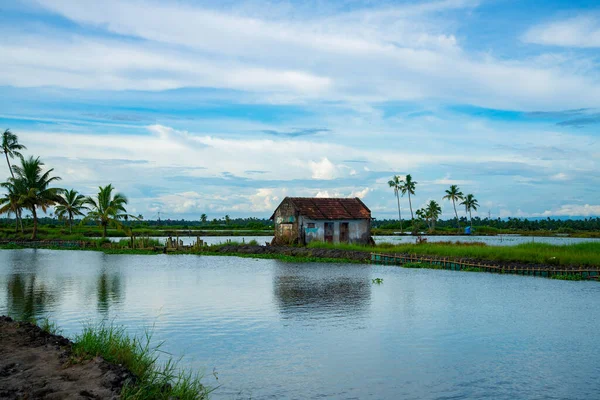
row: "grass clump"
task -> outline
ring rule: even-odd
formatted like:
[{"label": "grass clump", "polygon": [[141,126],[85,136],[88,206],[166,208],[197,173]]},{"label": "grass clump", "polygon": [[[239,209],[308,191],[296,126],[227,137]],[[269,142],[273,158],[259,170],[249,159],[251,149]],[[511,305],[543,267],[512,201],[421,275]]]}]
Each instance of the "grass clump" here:
[{"label": "grass clump", "polygon": [[132,336],[127,333],[124,328],[104,323],[85,326],[83,332],[75,337],[73,348],[74,357],[85,359],[101,356],[108,362],[122,365],[134,374],[136,378],[135,382],[129,382],[122,388],[121,399],[166,399],[195,400],[208,398],[210,390],[202,384],[200,375],[179,371],[178,362],[170,358],[164,363],[159,362],[160,349],[164,342],[152,345],[152,332],[147,330],[143,336]]},{"label": "grass clump", "polygon": [[478,244],[452,243],[398,244],[383,243],[375,246],[368,246],[353,244],[335,244],[319,242],[312,242],[307,247],[312,248],[324,248],[355,251],[423,255],[453,258],[466,258],[495,261],[515,262],[561,266],[566,265],[600,266],[600,243],[592,242],[564,245],[555,245],[539,243],[527,243],[514,246],[491,246]]},{"label": "grass clump", "polygon": [[580,281],[585,279],[583,276],[574,274],[557,274],[551,276],[551,279],[563,280],[576,281]]},{"label": "grass clump", "polygon": [[55,335],[60,335],[62,331],[55,322],[51,321],[48,317],[44,317],[41,321],[35,321],[34,323],[39,326],[42,330],[50,334]]}]

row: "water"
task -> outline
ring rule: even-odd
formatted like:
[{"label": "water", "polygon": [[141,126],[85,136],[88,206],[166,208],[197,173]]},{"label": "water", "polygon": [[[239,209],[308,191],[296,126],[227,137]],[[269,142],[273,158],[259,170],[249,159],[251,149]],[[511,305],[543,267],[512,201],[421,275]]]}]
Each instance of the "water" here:
[{"label": "water", "polygon": [[[441,242],[481,242],[495,246],[507,246],[516,245],[524,243],[544,243],[558,245],[563,245],[580,243],[585,242],[600,242],[600,239],[594,238],[547,237],[522,236],[514,235],[482,236],[431,236],[423,235],[430,243]],[[209,245],[226,243],[228,241],[248,243],[254,239],[258,244],[263,245],[271,242],[274,236],[202,236],[199,238]],[[388,242],[398,244],[415,244],[416,238],[410,235],[400,236],[383,235],[381,236],[372,236],[376,243]],[[191,245],[196,242],[197,236],[180,236],[179,239],[182,240],[184,245]],[[166,243],[167,237],[154,237],[162,243]],[[117,242],[125,238],[109,238],[109,240]]]},{"label": "water", "polygon": [[[211,397],[217,399],[339,398],[344,399],[600,399],[600,347],[597,340],[600,322],[596,313],[600,306],[600,285],[596,282],[573,282],[505,275],[349,264],[298,264],[241,258],[180,255],[108,255],[97,252],[34,250],[0,250],[0,314],[10,313],[21,317],[50,315],[69,336],[79,331],[83,322],[107,319],[127,325],[133,332],[155,323],[155,340],[166,340],[165,350],[176,356],[185,354],[182,364],[204,372],[207,385],[222,385]],[[374,277],[384,278],[381,286],[370,283]]]}]

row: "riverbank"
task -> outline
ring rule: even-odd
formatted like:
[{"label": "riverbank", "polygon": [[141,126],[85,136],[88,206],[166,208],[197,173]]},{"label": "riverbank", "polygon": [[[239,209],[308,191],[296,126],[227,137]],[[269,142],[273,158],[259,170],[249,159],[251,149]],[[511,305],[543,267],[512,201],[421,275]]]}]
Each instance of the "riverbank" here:
[{"label": "riverbank", "polygon": [[450,242],[396,245],[385,243],[375,246],[368,246],[345,244],[313,243],[306,247],[292,246],[262,246],[254,244],[233,243],[205,246],[184,246],[177,248],[168,248],[153,241],[149,246],[132,248],[124,247],[124,243],[115,243],[95,241],[79,242],[42,241],[32,242],[14,242],[6,241],[0,244],[0,249],[16,249],[29,247],[62,250],[84,250],[101,251],[108,254],[136,254],[140,255],[159,254],[184,254],[247,257],[251,258],[276,259],[289,262],[325,262],[348,263],[369,263],[373,253],[403,257],[418,256],[428,258],[441,258],[459,263],[490,265],[499,270],[522,270],[526,269],[571,271],[575,273],[582,269],[600,271],[600,243],[582,243],[570,245],[552,245],[537,243],[530,243],[507,247],[485,245],[481,243],[454,243]]},{"label": "riverbank", "polygon": [[86,398],[117,399],[126,380],[132,375],[122,367],[107,362],[99,357],[80,363],[72,363],[73,343],[64,337],[50,333],[28,322],[17,322],[3,315],[0,319],[0,387],[0,399],[73,398]]},{"label": "riverbank", "polygon": [[170,359],[159,365],[158,354],[161,345],[152,346],[150,332],[141,337],[130,337],[123,327],[103,324],[94,326],[89,325],[72,341],[55,333],[56,327],[46,320],[41,326],[26,322],[13,321],[10,317],[0,315],[0,398],[7,399],[47,398],[52,399],[75,398],[110,399],[163,399],[198,400],[207,398],[210,390],[201,383],[199,375],[178,370],[177,363]]}]

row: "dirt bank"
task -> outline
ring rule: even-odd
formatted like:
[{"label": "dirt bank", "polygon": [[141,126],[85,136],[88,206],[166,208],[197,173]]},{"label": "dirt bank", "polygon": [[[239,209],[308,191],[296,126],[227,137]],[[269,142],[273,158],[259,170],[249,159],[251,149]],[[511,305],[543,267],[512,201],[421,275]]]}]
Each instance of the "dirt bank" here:
[{"label": "dirt bank", "polygon": [[0,316],[0,399],[118,399],[122,385],[131,375],[121,367],[110,364],[99,357],[92,360],[75,363],[71,360],[71,342],[62,336],[52,335],[29,323],[16,322],[7,317]]},{"label": "dirt bank", "polygon": [[[306,248],[300,247],[272,246],[233,245],[220,246],[216,249],[209,248],[209,250],[217,253],[228,254],[244,254],[249,255],[278,254],[299,257],[306,257],[325,258],[347,260],[369,263],[372,255],[368,252],[333,249]],[[508,271],[526,268],[536,269],[553,270],[559,269],[566,272],[571,271],[576,272],[580,270],[579,266],[539,264],[512,261],[508,261],[477,259],[464,257],[449,257],[446,259],[464,263],[479,264],[500,267]],[[421,258],[426,259],[441,258],[443,257],[420,255]],[[589,267],[589,269],[598,271],[598,267]],[[408,254],[396,254],[399,256],[411,256]]]},{"label": "dirt bank", "polygon": [[226,245],[213,249],[209,248],[210,251],[226,254],[255,254],[259,255],[264,254],[277,254],[298,257],[336,258],[362,262],[368,262],[370,259],[370,253],[366,252],[341,250],[337,249],[327,249],[280,246],[268,246],[246,245]]}]

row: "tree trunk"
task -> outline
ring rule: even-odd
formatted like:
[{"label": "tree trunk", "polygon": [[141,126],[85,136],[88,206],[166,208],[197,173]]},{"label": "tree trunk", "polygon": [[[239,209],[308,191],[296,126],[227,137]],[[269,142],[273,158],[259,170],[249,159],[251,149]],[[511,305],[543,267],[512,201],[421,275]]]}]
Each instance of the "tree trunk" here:
[{"label": "tree trunk", "polygon": [[410,191],[408,191],[409,205],[410,211],[411,213],[411,217],[412,231],[414,234],[416,231],[414,221],[414,217],[413,213],[411,200]]},{"label": "tree trunk", "polygon": [[73,217],[70,213],[69,216],[69,231],[71,235],[72,233],[72,225]]},{"label": "tree trunk", "polygon": [[455,201],[453,198],[453,205],[456,217],[458,232],[459,234],[460,232],[460,225],[458,216],[455,203]]},{"label": "tree trunk", "polygon": [[7,163],[9,168],[9,172],[10,172],[13,179],[14,179],[14,174],[11,167],[9,160],[8,155],[5,150],[5,155]]},{"label": "tree trunk", "polygon": [[469,210],[469,213],[470,225],[472,231],[472,217],[471,210]]},{"label": "tree trunk", "polygon": [[31,239],[34,240],[36,239],[38,223],[37,212],[36,213],[36,208],[35,206],[30,210],[32,210],[33,222],[33,230]]},{"label": "tree trunk", "polygon": [[398,207],[399,217],[400,225],[400,229],[401,233],[403,233],[402,222],[401,211],[399,199],[399,195],[397,191],[396,192],[397,201]]},{"label": "tree trunk", "polygon": [[19,209],[17,209],[16,214],[16,220],[18,225],[20,225],[22,235],[23,233],[24,235],[24,229],[22,215],[22,211]]},{"label": "tree trunk", "polygon": [[107,235],[107,224],[102,224],[103,228],[103,239],[105,239]]}]

